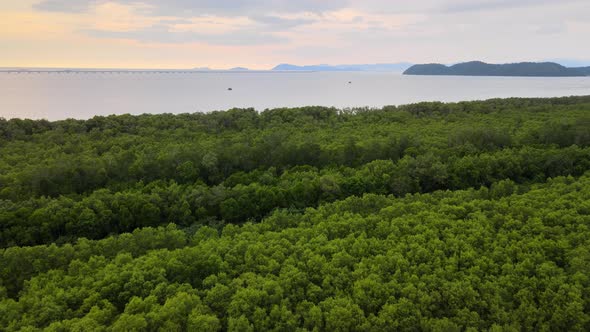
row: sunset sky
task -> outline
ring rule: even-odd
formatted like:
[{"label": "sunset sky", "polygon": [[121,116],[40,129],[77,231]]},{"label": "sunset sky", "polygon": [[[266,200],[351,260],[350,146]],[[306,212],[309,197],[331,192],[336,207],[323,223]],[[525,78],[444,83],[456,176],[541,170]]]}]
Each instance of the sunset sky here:
[{"label": "sunset sky", "polygon": [[1,0],[0,5],[0,67],[188,68],[199,67],[224,68],[243,66],[255,69],[268,69],[279,63],[312,64],[326,63],[335,64],[355,63],[432,62],[450,63],[476,59],[491,62],[506,62],[552,60],[571,60],[590,65],[590,9],[590,0],[434,0],[412,1],[376,0],[195,0]]}]

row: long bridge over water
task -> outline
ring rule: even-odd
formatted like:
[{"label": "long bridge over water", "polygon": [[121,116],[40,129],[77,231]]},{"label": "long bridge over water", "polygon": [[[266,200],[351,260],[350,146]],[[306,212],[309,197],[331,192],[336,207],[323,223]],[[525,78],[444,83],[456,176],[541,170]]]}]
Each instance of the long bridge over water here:
[{"label": "long bridge over water", "polygon": [[279,73],[283,72],[296,73],[308,73],[314,71],[293,71],[271,70],[189,70],[191,69],[183,70],[178,69],[164,70],[159,70],[155,69],[149,70],[121,69],[40,69],[0,69],[0,73],[13,74],[191,74],[214,73]]},{"label": "long bridge over water", "polygon": [[85,74],[184,74],[207,73],[214,73],[227,72],[236,73],[240,71],[208,71],[186,70],[35,70],[29,69],[25,70],[13,69],[8,70],[0,70],[0,73],[15,74]]}]

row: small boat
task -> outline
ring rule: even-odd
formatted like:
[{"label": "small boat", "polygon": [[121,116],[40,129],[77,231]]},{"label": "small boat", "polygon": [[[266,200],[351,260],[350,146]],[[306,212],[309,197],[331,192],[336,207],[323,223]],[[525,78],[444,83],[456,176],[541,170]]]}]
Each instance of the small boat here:
[{"label": "small boat", "polygon": [[226,89],[229,91],[232,91],[233,89],[231,87]]}]

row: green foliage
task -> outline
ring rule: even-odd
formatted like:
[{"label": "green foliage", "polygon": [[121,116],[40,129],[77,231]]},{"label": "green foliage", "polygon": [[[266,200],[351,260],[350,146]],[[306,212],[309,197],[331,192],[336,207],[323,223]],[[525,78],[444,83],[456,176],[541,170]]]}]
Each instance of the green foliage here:
[{"label": "green foliage", "polygon": [[[220,235],[211,228],[203,227],[192,235],[172,227],[149,229],[96,241],[85,240],[75,245],[6,248],[0,257],[5,291],[0,305],[3,326],[10,330],[28,327],[66,329],[81,324],[143,330],[271,330],[294,330],[300,327],[311,330],[466,330],[509,329],[527,330],[542,326],[552,329],[580,331],[588,329],[590,322],[589,301],[590,223],[590,177],[589,173],[580,178],[562,177],[525,188],[495,192],[486,188],[408,195],[403,198],[370,194],[362,197],[352,197],[300,213],[275,212],[260,223],[225,227]],[[502,190],[515,184],[503,181]]]},{"label": "green foliage", "polygon": [[573,66],[569,68],[554,62],[526,62],[502,64],[490,64],[479,61],[471,61],[467,62],[459,63],[448,66],[441,64],[420,64],[414,65],[404,71],[404,75],[448,75],[471,76],[513,76],[564,77],[587,76],[588,68],[582,67],[577,68]]},{"label": "green foliage", "polygon": [[404,195],[410,193],[488,186],[505,179],[518,183],[535,182],[561,175],[581,175],[590,166],[590,136],[587,111],[590,107],[585,96],[556,99],[513,99],[451,104],[425,103],[367,111],[363,110],[343,111],[319,107],[268,110],[259,114],[249,109],[207,114],[120,116],[98,117],[85,121],[70,120],[57,122],[14,120],[0,122],[7,135],[1,141],[3,152],[0,164],[5,171],[0,174],[0,247],[72,242],[81,237],[98,239],[144,227],[174,223],[184,227],[258,221],[277,208],[300,209],[367,193]]},{"label": "green foliage", "polygon": [[517,331],[539,330],[590,331],[590,148],[587,97],[551,99],[512,99],[450,104],[426,103],[372,110],[338,110],[319,107],[268,110],[259,114],[250,109],[204,114],[122,116],[98,117],[85,121],[0,120],[0,330],[99,331]]}]

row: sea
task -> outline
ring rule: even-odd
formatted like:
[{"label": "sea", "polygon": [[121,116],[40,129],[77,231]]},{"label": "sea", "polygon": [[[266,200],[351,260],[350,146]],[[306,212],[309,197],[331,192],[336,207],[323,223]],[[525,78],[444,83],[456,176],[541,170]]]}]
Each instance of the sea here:
[{"label": "sea", "polygon": [[409,76],[387,72],[229,72],[104,72],[82,73],[68,72],[54,73],[40,72],[32,73],[0,72],[0,117],[58,120],[69,118],[86,119],[99,115],[156,113],[190,113],[253,107],[260,111],[271,108],[317,105],[333,107],[342,109],[360,107],[380,108],[386,105],[398,105],[426,101],[452,102],[510,97],[550,97],[580,95],[590,95],[590,77],[477,77],[455,76]]}]

